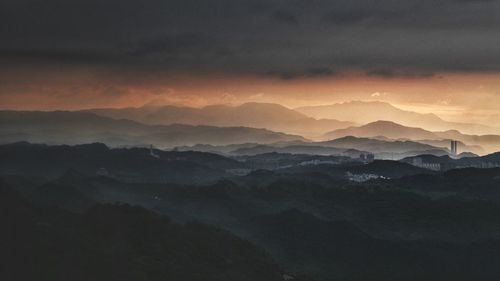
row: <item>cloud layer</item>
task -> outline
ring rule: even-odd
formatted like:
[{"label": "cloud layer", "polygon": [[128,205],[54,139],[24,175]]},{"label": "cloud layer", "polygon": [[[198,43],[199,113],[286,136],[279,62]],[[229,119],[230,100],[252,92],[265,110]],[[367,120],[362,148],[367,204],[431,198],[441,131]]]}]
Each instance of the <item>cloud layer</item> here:
[{"label": "cloud layer", "polygon": [[347,70],[357,70],[389,78],[397,75],[427,77],[441,71],[500,71],[500,54],[497,50],[500,43],[500,0],[346,0],[338,1],[316,0],[155,0],[148,1],[114,0],[103,1],[97,0],[5,0],[0,3],[0,60],[4,63],[63,63],[69,65],[87,64],[119,68],[130,67],[138,72],[156,70],[192,73],[231,73],[254,74],[289,79],[330,75]]}]

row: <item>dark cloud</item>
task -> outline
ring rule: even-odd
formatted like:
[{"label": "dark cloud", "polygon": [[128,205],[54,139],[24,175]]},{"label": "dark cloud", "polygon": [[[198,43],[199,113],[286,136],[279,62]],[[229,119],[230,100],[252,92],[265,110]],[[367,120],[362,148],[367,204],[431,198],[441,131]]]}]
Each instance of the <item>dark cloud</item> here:
[{"label": "dark cloud", "polygon": [[357,10],[359,11],[334,11],[327,13],[324,17],[324,19],[328,22],[330,22],[336,24],[350,24],[365,21],[375,16],[371,13],[367,11]]},{"label": "dark cloud", "polygon": [[437,75],[435,73],[431,72],[421,71],[401,70],[381,69],[377,69],[379,70],[371,70],[366,72],[366,75],[371,76],[375,76],[387,78],[429,78],[434,77]]},{"label": "dark cloud", "polygon": [[[425,78],[429,75],[410,75],[405,69],[411,68],[413,73],[434,73],[442,71],[500,71],[500,55],[497,50],[500,40],[500,1],[492,0],[307,0],[153,0],[146,1],[119,0],[46,0],[2,0],[0,4],[0,61],[12,63],[35,62],[39,63],[62,62],[69,64],[94,64],[98,66],[134,69],[138,71],[153,69],[194,73],[230,73],[269,74],[269,68],[275,76],[287,79],[332,75],[336,72],[323,69],[325,65],[334,65],[337,70],[358,70],[382,77],[411,76]],[[4,63],[2,67],[10,67]]]},{"label": "dark cloud", "polygon": [[478,3],[485,2],[490,2],[499,1],[497,0],[454,0],[457,2],[469,3],[478,2]]},{"label": "dark cloud", "polygon": [[139,42],[130,50],[129,54],[134,55],[146,55],[160,53],[168,54],[172,54],[194,50],[201,48],[205,48],[209,43],[208,37],[206,39],[202,33],[184,33],[167,36],[159,38],[151,38],[143,40]]},{"label": "dark cloud", "polygon": [[84,49],[76,50],[78,49],[36,48],[18,48],[16,49],[0,49],[0,58],[14,62],[44,62],[48,63],[53,62],[73,64],[74,63],[100,63],[113,61],[115,54],[107,52]]},{"label": "dark cloud", "polygon": [[274,11],[271,16],[272,18],[273,19],[277,21],[286,23],[294,25],[298,25],[299,23],[298,17],[294,15],[285,11]]},{"label": "dark cloud", "polygon": [[327,67],[314,67],[316,68],[311,68],[304,71],[271,71],[267,72],[267,75],[278,77],[283,80],[303,79],[306,78],[315,78],[328,76],[332,76],[337,74],[337,72]]},{"label": "dark cloud", "polygon": [[308,74],[314,76],[325,76],[334,75],[335,73],[336,72],[331,69],[326,67],[315,67],[317,68],[313,68],[309,69]]}]

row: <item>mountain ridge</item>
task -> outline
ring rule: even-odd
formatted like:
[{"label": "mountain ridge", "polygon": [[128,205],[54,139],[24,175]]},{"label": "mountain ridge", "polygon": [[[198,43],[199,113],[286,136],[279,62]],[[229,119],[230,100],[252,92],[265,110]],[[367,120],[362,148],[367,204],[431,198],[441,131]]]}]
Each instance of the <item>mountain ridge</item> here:
[{"label": "mountain ridge", "polygon": [[477,145],[482,147],[487,152],[494,152],[500,150],[500,135],[470,135],[464,134],[457,130],[439,131],[434,132],[414,127],[409,127],[390,121],[376,121],[362,126],[354,127],[350,127],[345,129],[341,129],[326,133],[323,137],[328,140],[351,136],[365,138],[377,138],[381,136],[397,140],[398,139],[407,139],[415,141],[424,140],[456,140],[468,145]]},{"label": "mountain ridge", "polygon": [[166,125],[176,123],[195,125],[230,126],[241,126],[257,128],[265,128],[271,130],[301,135],[305,137],[316,137],[322,135],[324,132],[354,125],[353,122],[328,119],[316,119],[305,115],[296,111],[275,103],[260,103],[252,102],[235,106],[223,105],[210,105],[202,108],[171,106],[150,106],[131,108],[101,108],[85,110],[84,112],[90,112],[102,116],[118,119],[130,119],[139,122],[151,125]]},{"label": "mountain ridge", "polygon": [[134,121],[123,119],[118,120],[85,112],[57,111],[52,112],[30,111],[0,111],[0,142],[5,143],[23,141],[54,144],[72,144],[100,142],[115,146],[133,146],[151,144],[161,147],[171,147],[182,145],[204,143],[217,145],[248,142],[256,142],[269,143],[282,141],[305,140],[303,137],[262,129],[243,127],[231,127],[197,126],[181,124],[163,125],[147,125]]},{"label": "mountain ridge", "polygon": [[432,113],[420,113],[401,109],[387,102],[375,101],[349,101],[351,102],[337,103],[328,105],[310,106],[299,107],[294,109],[304,114],[316,118],[330,118],[340,120],[349,120],[361,124],[371,123],[380,120],[392,120],[397,122],[406,126],[423,128],[434,131],[444,131],[452,129],[460,130],[462,132],[470,134],[500,134],[500,128],[488,126],[480,124],[452,122],[443,120],[442,118]]}]

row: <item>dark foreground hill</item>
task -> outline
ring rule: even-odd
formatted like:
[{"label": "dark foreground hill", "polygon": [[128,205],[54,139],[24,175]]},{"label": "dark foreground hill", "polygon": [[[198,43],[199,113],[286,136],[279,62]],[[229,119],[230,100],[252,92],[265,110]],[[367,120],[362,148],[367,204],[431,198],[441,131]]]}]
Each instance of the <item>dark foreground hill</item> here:
[{"label": "dark foreground hill", "polygon": [[104,205],[98,205],[81,214],[77,214],[58,209],[36,208],[21,198],[4,184],[0,182],[0,218],[2,222],[2,230],[0,234],[0,273],[2,280],[79,281],[143,280],[206,281],[232,280],[237,281],[261,280],[278,281],[283,280],[283,273],[279,266],[259,248],[220,229],[196,223],[182,225],[173,223],[166,217],[158,215],[139,207]]},{"label": "dark foreground hill", "polygon": [[[274,252],[286,253],[286,257],[281,258],[289,264],[293,264],[296,270],[311,272],[318,276],[324,276],[324,280],[410,280],[414,281],[429,280],[493,280],[498,272],[493,266],[493,259],[499,258],[500,241],[490,241],[483,243],[464,244],[460,245],[434,241],[394,241],[379,239],[374,239],[349,222],[341,221],[333,222],[319,219],[314,216],[296,209],[292,209],[276,214],[259,217],[251,221],[262,244],[269,248]],[[326,276],[336,276],[331,279]]]},{"label": "dark foreground hill", "polygon": [[[226,229],[266,250],[288,272],[301,272],[313,276],[317,280],[375,281],[384,280],[412,281],[427,280],[473,280],[490,281],[500,274],[496,261],[500,258],[500,205],[494,201],[469,198],[457,192],[455,196],[432,198],[433,191],[416,190],[400,185],[398,179],[352,185],[329,180],[327,176],[313,181],[308,178],[314,174],[287,174],[275,175],[271,172],[260,172],[240,178],[236,181],[223,181],[209,186],[184,186],[149,184],[128,184],[102,177],[90,178],[68,175],[55,182],[49,182],[34,188],[30,198],[40,206],[58,206],[64,208],[66,203],[82,195],[95,204],[102,204],[112,200],[138,204],[169,216],[176,221],[199,221]],[[0,209],[6,231],[1,232],[4,250],[1,254],[14,253],[8,273],[21,265],[25,273],[33,271],[49,280],[58,280],[59,273],[66,277],[84,271],[89,274],[100,273],[102,277],[93,280],[114,280],[131,276],[137,280],[157,280],[154,274],[160,274],[169,280],[276,280],[272,275],[283,271],[266,257],[253,251],[252,246],[235,238],[224,232],[211,227],[190,224],[182,225],[170,222],[139,208],[100,205],[80,209],[81,215],[43,207],[34,208],[18,197],[1,194]],[[444,176],[443,184],[448,184],[448,193],[454,192],[455,182],[461,183],[459,173]],[[479,184],[494,183],[498,171],[489,171],[490,177]],[[21,190],[20,180],[9,179],[17,190]],[[55,196],[65,189],[72,191],[63,196]],[[125,276],[113,271],[123,267]],[[429,178],[440,179],[442,175],[425,175]],[[38,196],[51,195],[52,202]],[[420,185],[433,181],[427,178]],[[270,183],[263,183],[265,179],[271,178]],[[493,184],[488,189],[499,189]],[[248,279],[239,279],[238,273]],[[23,195],[31,193],[24,189]],[[21,229],[13,234],[12,229]],[[32,253],[26,259],[25,253]]]},{"label": "dark foreground hill", "polygon": [[64,145],[52,146],[24,143],[15,143],[6,145],[0,145],[0,175],[26,175],[52,178],[60,176],[70,169],[76,170],[80,173],[89,176],[100,174],[126,181],[139,182],[168,182],[185,183],[210,182],[228,174],[227,170],[244,167],[242,163],[216,154],[189,151],[185,152],[153,150],[142,148],[119,148],[112,149],[103,144],[99,143],[71,146]]},{"label": "dark foreground hill", "polygon": [[[185,222],[197,221],[223,229],[264,249],[286,272],[306,274],[319,281],[343,280],[348,281],[419,281],[424,280],[447,281],[493,281],[500,275],[500,170],[468,168],[434,172],[395,161],[376,161],[366,164],[327,156],[311,161],[311,155],[274,154],[239,157],[247,165],[263,166],[275,162],[286,165],[279,169],[267,170],[259,169],[242,176],[224,175],[217,180],[203,183],[191,180],[196,174],[185,172],[180,174],[184,179],[183,184],[157,181],[150,172],[154,158],[147,149],[112,150],[100,144],[74,147],[57,146],[45,154],[33,153],[38,157],[25,158],[38,149],[38,145],[16,144],[22,148],[8,148],[12,153],[1,168],[9,169],[9,163],[28,172],[14,176],[5,174],[4,180],[24,198],[0,195],[0,215],[7,231],[19,227],[27,231],[22,235],[3,230],[1,244],[17,263],[9,268],[9,274],[22,260],[28,264],[24,268],[46,274],[44,270],[62,264],[70,270],[83,271],[81,265],[93,272],[96,268],[106,270],[100,280],[115,280],[107,274],[116,267],[126,267],[125,272],[138,280],[156,280],[150,271],[167,277],[176,272],[185,280],[198,280],[199,276],[186,273],[185,261],[189,259],[195,264],[189,267],[194,272],[203,272],[206,280],[275,280],[267,277],[255,277],[240,262],[241,257],[253,271],[259,272],[251,264],[263,264],[247,250],[236,248],[232,253],[232,238],[221,238],[229,244],[223,244],[202,228]],[[132,163],[141,177],[134,181],[103,175],[87,174],[78,170],[99,163],[91,161],[94,148],[107,157],[115,158],[126,167]],[[185,155],[187,162],[214,169],[238,167],[236,161],[208,153],[155,152],[162,157]],[[39,178],[40,174],[55,163],[61,167],[74,163],[86,164],[66,171],[56,178]],[[143,209],[108,206],[116,202],[139,206],[167,216],[176,223],[164,222],[155,214],[152,219]],[[185,255],[172,254],[173,265],[165,261],[162,243],[171,242]],[[80,257],[68,243],[86,246]],[[20,220],[8,220],[17,214],[23,215],[29,223],[17,225]],[[157,171],[175,175],[174,170],[161,164]],[[229,276],[228,270],[240,271],[247,279]],[[63,148],[66,156],[50,157],[51,153]],[[45,251],[40,256],[24,256],[40,248]],[[211,243],[223,249],[215,250],[202,243]],[[67,280],[73,280],[66,271],[62,271]],[[165,223],[173,231],[161,230]],[[173,158],[172,163],[183,163],[181,159]],[[488,162],[496,159],[498,155],[490,155]],[[20,249],[6,248],[12,244]],[[74,153],[82,148],[85,153]]]}]

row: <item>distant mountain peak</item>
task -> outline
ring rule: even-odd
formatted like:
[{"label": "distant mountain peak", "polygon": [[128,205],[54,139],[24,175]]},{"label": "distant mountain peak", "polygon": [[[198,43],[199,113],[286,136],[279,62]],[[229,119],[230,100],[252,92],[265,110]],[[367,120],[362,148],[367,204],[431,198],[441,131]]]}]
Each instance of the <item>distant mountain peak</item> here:
[{"label": "distant mountain peak", "polygon": [[407,127],[392,121],[382,120],[377,120],[379,121],[372,122],[362,126],[336,130],[325,134],[325,139],[340,138],[350,136],[365,138],[373,138],[383,136],[392,139],[440,139],[437,135],[432,132],[420,128],[412,127]]},{"label": "distant mountain peak", "polygon": [[380,120],[376,121],[369,123],[363,126],[391,126],[404,127],[404,126],[395,122],[386,120]]},{"label": "distant mountain peak", "polygon": [[236,106],[234,107],[248,107],[259,106],[263,106],[276,107],[290,109],[280,104],[274,103],[255,102],[247,102]]},{"label": "distant mountain peak", "polygon": [[193,125],[204,125],[228,127],[242,126],[256,128],[264,128],[279,132],[283,132],[296,135],[301,135],[308,138],[316,138],[328,131],[340,128],[345,128],[355,123],[328,119],[319,120],[279,104],[273,103],[248,102],[238,105],[211,105],[200,108],[181,107],[171,106],[118,109],[93,109],[88,111],[104,117],[110,117],[114,119],[127,119],[146,124],[153,125],[167,125],[178,123]]},{"label": "distant mountain peak", "polygon": [[395,106],[387,102],[379,101],[370,101],[354,100],[350,100],[352,101],[348,101],[339,103],[339,104],[350,105],[381,105],[393,108],[400,109]]},{"label": "distant mountain peak", "polygon": [[324,118],[350,121],[359,124],[365,124],[381,120],[390,120],[406,126],[423,128],[428,130],[437,131],[442,131],[454,129],[471,134],[480,134],[489,133],[496,134],[500,133],[500,128],[476,124],[451,122],[444,120],[437,115],[432,113],[421,113],[402,109],[389,103],[381,101],[347,101],[349,102],[337,103],[328,105],[310,106],[301,107],[294,109],[304,114],[316,118]]},{"label": "distant mountain peak", "polygon": [[443,131],[430,131],[416,127],[409,127],[390,121],[380,120],[361,126],[335,130],[325,134],[323,138],[325,140],[341,139],[349,137],[368,138],[373,140],[380,139],[380,135],[384,137],[386,141],[413,141],[438,147],[442,149],[449,148],[449,140],[455,140],[459,141],[459,152],[472,152],[481,155],[485,152],[492,152],[500,149],[500,135],[471,135],[463,134],[459,131],[455,130]]},{"label": "distant mountain peak", "polygon": [[425,131],[424,129],[416,127],[405,126],[395,122],[386,120],[377,120],[379,121],[372,122],[362,126],[360,127],[366,127],[364,128],[373,127],[377,127],[382,129],[386,128],[384,129],[411,129]]}]

